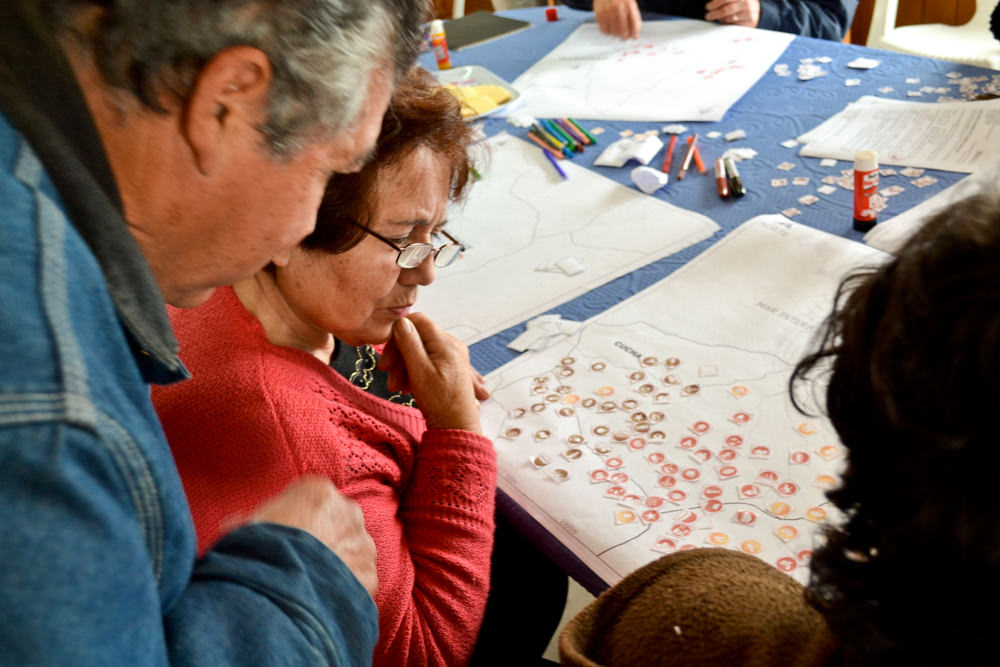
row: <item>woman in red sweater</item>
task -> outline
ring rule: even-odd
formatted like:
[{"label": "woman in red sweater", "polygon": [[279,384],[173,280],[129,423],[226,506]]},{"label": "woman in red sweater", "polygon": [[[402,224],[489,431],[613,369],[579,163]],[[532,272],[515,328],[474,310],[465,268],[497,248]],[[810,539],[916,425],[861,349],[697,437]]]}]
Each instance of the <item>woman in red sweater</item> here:
[{"label": "woman in red sweater", "polygon": [[[309,473],[327,476],[363,509],[368,531],[376,542],[380,636],[374,659],[375,665],[461,665],[470,659],[486,606],[494,531],[495,455],[491,442],[481,434],[477,399],[487,395],[470,364],[467,349],[421,313],[410,313],[420,286],[433,282],[435,270],[458,258],[464,248],[443,230],[448,201],[460,199],[469,180],[469,128],[461,121],[457,102],[421,70],[402,81],[386,114],[374,160],[354,174],[333,175],[313,233],[291,253],[245,281],[220,290],[201,308],[170,312],[193,381],[154,390],[154,399],[188,494],[202,551],[291,481]],[[381,361],[371,346],[388,342]]]}]

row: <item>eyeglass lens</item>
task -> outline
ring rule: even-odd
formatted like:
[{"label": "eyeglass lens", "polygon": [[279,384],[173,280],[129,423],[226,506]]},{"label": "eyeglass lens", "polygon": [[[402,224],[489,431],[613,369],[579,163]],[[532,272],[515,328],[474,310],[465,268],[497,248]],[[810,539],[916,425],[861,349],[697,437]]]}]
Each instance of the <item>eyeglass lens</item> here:
[{"label": "eyeglass lens", "polygon": [[434,265],[439,268],[447,267],[457,259],[464,248],[458,243],[448,243],[435,250],[431,244],[415,243],[409,245],[402,249],[396,263],[402,268],[415,268],[425,261],[430,254],[435,253]]}]

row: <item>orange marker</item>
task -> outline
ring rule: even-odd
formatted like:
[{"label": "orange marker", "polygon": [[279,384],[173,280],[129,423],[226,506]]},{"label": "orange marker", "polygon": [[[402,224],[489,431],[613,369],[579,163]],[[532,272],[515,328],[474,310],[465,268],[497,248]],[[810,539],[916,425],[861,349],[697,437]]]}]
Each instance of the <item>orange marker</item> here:
[{"label": "orange marker", "polygon": [[[706,168],[701,158],[700,154],[696,145],[695,145],[693,149],[693,158],[699,172],[699,173],[704,174],[706,173]],[[689,144],[693,144],[693,139],[697,139],[697,134],[692,135],[694,136],[688,138],[687,140]]]},{"label": "orange marker", "polygon": [[669,141],[661,171],[668,174],[671,165],[673,152],[677,141],[677,135],[673,133]]}]

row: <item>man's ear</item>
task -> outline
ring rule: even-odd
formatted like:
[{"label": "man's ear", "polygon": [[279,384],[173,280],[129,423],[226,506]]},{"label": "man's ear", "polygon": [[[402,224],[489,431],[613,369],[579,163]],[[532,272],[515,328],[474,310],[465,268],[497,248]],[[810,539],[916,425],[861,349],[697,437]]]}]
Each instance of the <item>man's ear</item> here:
[{"label": "man's ear", "polygon": [[278,253],[271,258],[271,262],[277,267],[283,267],[287,266],[291,259],[291,256],[295,248],[294,247],[290,247]]},{"label": "man's ear", "polygon": [[200,71],[190,96],[184,105],[181,122],[183,135],[192,152],[197,167],[202,174],[210,174],[227,149],[227,141],[244,140],[247,129],[255,128],[266,119],[268,98],[273,72],[269,59],[261,50],[246,45],[228,48],[216,54]]}]

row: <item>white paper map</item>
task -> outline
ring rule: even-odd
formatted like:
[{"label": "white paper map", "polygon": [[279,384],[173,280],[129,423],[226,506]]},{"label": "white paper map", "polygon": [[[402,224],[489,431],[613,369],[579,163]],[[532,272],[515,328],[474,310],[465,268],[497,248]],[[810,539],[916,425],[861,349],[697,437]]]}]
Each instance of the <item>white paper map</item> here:
[{"label": "white paper map", "polygon": [[512,85],[520,91],[524,102],[516,112],[542,118],[565,117],[627,121],[720,121],[726,112],[768,69],[795,37],[791,34],[734,26],[725,26],[698,20],[644,21],[640,38],[628,41],[602,34],[595,23],[580,25],[567,39],[516,79]]},{"label": "white paper map", "polygon": [[790,373],[829,311],[838,280],[853,266],[879,264],[887,255],[869,247],[794,223],[780,216],[762,216],[749,221],[673,275],[587,322],[577,335],[542,352],[526,354],[487,376],[494,397],[482,405],[483,427],[498,451],[499,486],[610,585],[661,554],[692,547],[718,546],[750,552],[804,582],[818,527],[834,512],[823,493],[835,484],[845,453],[829,423],[822,417],[804,416],[792,407],[787,390]]},{"label": "white paper map", "polygon": [[[442,328],[469,344],[509,328],[611,280],[711,236],[720,227],[709,218],[646,195],[565,160],[560,162],[570,179],[562,180],[537,147],[503,132],[484,142],[489,150],[483,179],[473,185],[466,205],[449,212],[448,231],[469,246],[462,260],[439,272],[433,285],[420,293],[419,309],[429,313]],[[560,271],[539,271],[535,268],[569,259],[586,269],[572,276]]]}]

